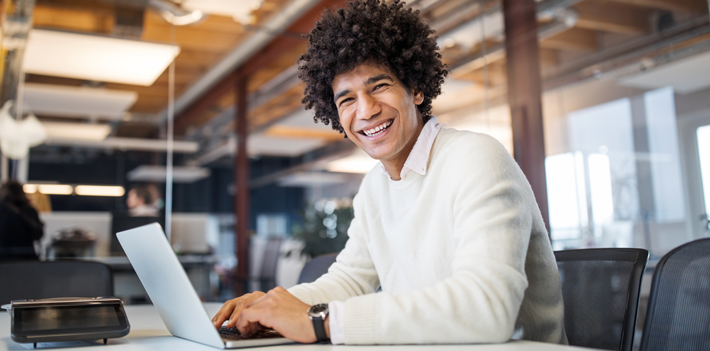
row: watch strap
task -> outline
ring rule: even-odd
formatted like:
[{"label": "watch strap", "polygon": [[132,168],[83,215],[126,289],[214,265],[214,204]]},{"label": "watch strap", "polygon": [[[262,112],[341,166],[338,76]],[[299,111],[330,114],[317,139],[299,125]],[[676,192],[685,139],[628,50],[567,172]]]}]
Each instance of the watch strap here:
[{"label": "watch strap", "polygon": [[329,342],[330,340],[327,336],[325,329],[325,324],[324,320],[320,317],[313,317],[312,320],[316,337],[319,342]]}]

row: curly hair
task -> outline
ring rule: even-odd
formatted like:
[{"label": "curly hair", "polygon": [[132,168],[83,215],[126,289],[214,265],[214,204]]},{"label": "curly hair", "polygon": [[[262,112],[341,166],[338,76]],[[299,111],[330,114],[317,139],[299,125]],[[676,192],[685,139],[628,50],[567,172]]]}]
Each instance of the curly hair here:
[{"label": "curly hair", "polygon": [[372,63],[386,67],[409,89],[422,93],[424,98],[418,109],[426,123],[431,117],[432,100],[441,94],[441,86],[448,73],[439,53],[434,32],[419,15],[419,11],[404,7],[404,3],[394,0],[390,5],[381,0],[355,0],[334,12],[326,9],[312,31],[305,36],[308,40],[307,52],[298,59],[299,77],[305,84],[303,103],[307,108],[315,111],[314,122],[322,121],[325,125],[332,124],[333,129],[344,133],[333,98],[332,83],[337,75],[351,71],[357,66],[364,63]]}]

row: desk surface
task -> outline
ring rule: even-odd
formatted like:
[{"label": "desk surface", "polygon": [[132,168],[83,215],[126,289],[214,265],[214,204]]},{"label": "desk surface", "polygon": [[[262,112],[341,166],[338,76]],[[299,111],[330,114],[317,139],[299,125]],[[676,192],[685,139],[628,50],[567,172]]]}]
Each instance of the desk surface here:
[{"label": "desk surface", "polygon": [[[76,348],[65,348],[57,349],[62,351],[79,350],[87,351],[94,350],[116,351],[127,350],[133,351],[154,350],[179,351],[183,350],[198,351],[213,351],[217,349],[171,336],[164,325],[157,312],[152,305],[142,305],[140,306],[126,306],[126,311],[131,327],[130,334],[124,338],[110,339],[108,345],[98,344],[94,346],[83,346]],[[544,350],[561,351],[589,350],[591,349],[524,341],[517,341],[504,344],[488,345],[425,345],[417,346],[413,345],[393,346],[340,346],[313,344],[303,344],[274,346],[258,348],[264,351],[324,351],[328,350],[349,351],[403,351],[408,350],[467,351],[540,351]],[[12,341],[10,335],[10,322],[9,313],[0,312],[0,351],[13,350],[25,350],[32,349],[31,344],[18,344]],[[204,305],[211,316],[218,311],[221,305],[217,303],[208,303]]]}]

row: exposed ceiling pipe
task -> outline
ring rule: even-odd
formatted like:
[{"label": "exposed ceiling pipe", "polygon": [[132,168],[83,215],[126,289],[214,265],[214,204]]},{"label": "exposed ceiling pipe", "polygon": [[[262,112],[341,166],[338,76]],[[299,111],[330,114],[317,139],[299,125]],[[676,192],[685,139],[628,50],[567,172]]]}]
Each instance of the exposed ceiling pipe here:
[{"label": "exposed ceiling pipe", "polygon": [[[549,77],[545,80],[543,88],[547,90],[606,76],[617,78],[634,74],[701,53],[710,51],[710,45],[706,42],[691,43],[699,37],[710,35],[710,16],[704,16],[692,20],[688,20],[661,34],[654,33],[620,44],[590,55],[580,60],[559,67],[549,72]],[[669,52],[667,48],[675,48]]]},{"label": "exposed ceiling pipe", "polygon": [[[74,146],[81,147],[104,149],[135,150],[147,151],[164,152],[168,149],[165,140],[153,139],[130,138],[116,137],[107,137],[106,139],[98,141],[93,140],[79,139],[50,138],[45,141],[46,145]],[[173,152],[190,154],[198,151],[199,147],[198,142],[186,141],[174,141]]]},{"label": "exposed ceiling pipe", "polygon": [[[278,13],[262,27],[267,30],[259,31],[253,34],[242,44],[231,52],[221,61],[211,69],[178,98],[175,103],[175,114],[178,115],[215,84],[255,54],[264,47],[280,33],[286,29],[321,0],[292,0],[284,9]],[[164,122],[167,118],[167,108],[160,113]]]},{"label": "exposed ceiling pipe", "polygon": [[[504,44],[499,44],[492,47],[484,54],[479,52],[475,55],[461,61],[460,63],[450,66],[450,69],[454,75],[459,75],[476,70],[491,62],[496,61],[505,57],[505,49]],[[573,27],[576,22],[576,15],[573,21],[569,20],[557,21],[538,27],[538,36],[539,40],[543,40]]]},{"label": "exposed ceiling pipe", "polygon": [[[475,18],[458,24],[446,33],[440,35],[438,42],[440,47],[444,48],[456,45],[460,46],[465,52],[474,47],[482,41],[486,39],[492,38],[498,41],[504,40],[504,26],[502,13],[498,4],[482,11]],[[567,8],[580,0],[551,0],[538,5],[537,12],[537,20],[545,22],[552,22],[556,25],[561,23],[564,26],[556,26],[559,31],[555,33],[550,33],[548,24],[541,27],[546,29],[540,32],[546,32],[548,37],[573,27],[577,22],[579,16],[576,10]],[[482,27],[485,28],[485,38],[483,38]],[[437,21],[437,25],[442,26],[441,21]],[[447,19],[447,21],[456,21],[451,19]],[[547,4],[553,2],[555,4]]]}]

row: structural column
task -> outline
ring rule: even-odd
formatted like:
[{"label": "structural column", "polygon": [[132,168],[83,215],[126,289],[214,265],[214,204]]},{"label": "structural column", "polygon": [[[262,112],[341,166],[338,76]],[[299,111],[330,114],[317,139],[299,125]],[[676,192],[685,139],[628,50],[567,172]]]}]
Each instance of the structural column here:
[{"label": "structural column", "polygon": [[235,296],[240,296],[247,292],[249,272],[249,188],[248,184],[249,172],[249,162],[247,154],[248,123],[247,120],[247,86],[248,78],[240,73],[237,73],[235,89],[236,95],[236,104],[235,129],[237,137],[237,147],[235,161],[235,183],[236,187],[235,202],[235,216],[236,220],[235,229],[236,238],[235,243],[235,253],[237,257]]},{"label": "structural column", "polygon": [[539,60],[539,52],[537,32],[536,6],[534,0],[502,0],[505,24],[508,97],[511,113],[514,147],[514,157],[530,183],[549,234],[549,216],[546,185],[544,138],[541,99],[542,94]]}]

